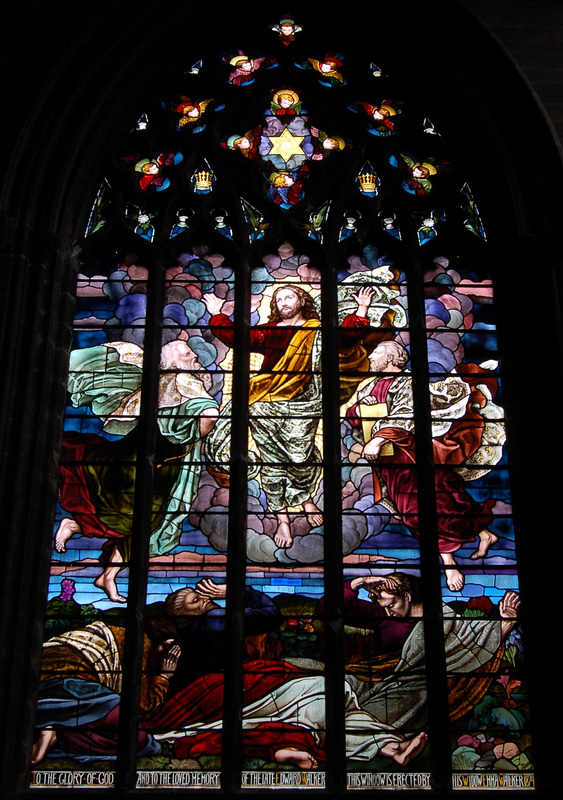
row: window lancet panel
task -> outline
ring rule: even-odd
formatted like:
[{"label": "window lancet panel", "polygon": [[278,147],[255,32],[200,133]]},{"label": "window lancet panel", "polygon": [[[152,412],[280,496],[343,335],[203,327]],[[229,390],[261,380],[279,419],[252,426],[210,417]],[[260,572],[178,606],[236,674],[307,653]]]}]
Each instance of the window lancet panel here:
[{"label": "window lancet panel", "polygon": [[[123,125],[110,145],[107,167],[83,234],[37,715],[32,786],[114,786],[127,735],[136,759],[137,788],[325,788],[339,782],[348,789],[432,787],[431,750],[448,744],[453,788],[496,788],[534,785],[518,623],[519,598],[493,288],[486,227],[443,110],[420,102],[413,87],[395,85],[392,54],[374,52],[368,65],[351,53],[307,51],[306,29],[288,16],[275,23],[260,52],[190,53],[191,67]],[[118,718],[125,684],[137,693],[138,732],[135,738]],[[443,720],[433,710],[435,663],[450,727],[441,742],[430,734]],[[130,612],[143,609],[142,641],[131,643]],[[341,741],[339,759],[329,759],[331,741]],[[441,652],[425,655],[438,636]],[[236,739],[240,758],[228,760]]]}]

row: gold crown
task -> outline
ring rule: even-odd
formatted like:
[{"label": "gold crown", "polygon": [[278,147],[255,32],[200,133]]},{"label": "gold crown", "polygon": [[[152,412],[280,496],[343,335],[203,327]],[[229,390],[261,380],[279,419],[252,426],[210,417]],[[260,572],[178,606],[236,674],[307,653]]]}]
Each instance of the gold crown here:
[{"label": "gold crown", "polygon": [[361,191],[365,193],[371,193],[377,191],[377,177],[375,173],[366,172],[359,175],[358,179]]},{"label": "gold crown", "polygon": [[214,178],[214,174],[208,170],[202,169],[194,173],[193,177],[196,191],[210,191]]}]

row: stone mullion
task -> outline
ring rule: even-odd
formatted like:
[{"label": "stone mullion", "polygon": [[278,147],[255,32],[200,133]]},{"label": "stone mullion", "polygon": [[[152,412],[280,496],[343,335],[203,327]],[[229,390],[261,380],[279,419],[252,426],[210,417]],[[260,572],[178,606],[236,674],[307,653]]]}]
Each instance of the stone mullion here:
[{"label": "stone mullion", "polygon": [[418,513],[421,534],[419,543],[420,549],[421,587],[423,597],[424,617],[424,633],[427,671],[426,676],[427,688],[428,728],[433,789],[446,792],[451,786],[451,755],[449,714],[442,606],[441,573],[438,543],[438,527],[429,389],[429,375],[424,297],[423,268],[419,261],[413,257],[413,270],[407,279],[414,415]]},{"label": "stone mullion", "polygon": [[[128,598],[125,616],[126,626],[123,666],[123,686],[121,694],[117,762],[116,787],[121,790],[133,790],[136,784],[136,764],[140,687],[141,683],[145,609],[147,589],[152,511],[152,502],[158,422],[158,400],[163,307],[165,280],[165,264],[159,260],[150,268],[147,286],[147,307],[143,354],[143,371],[141,389],[141,406],[138,427],[139,432],[135,479],[135,489],[132,526],[134,533],[129,567]],[[156,244],[155,252],[163,252]]]},{"label": "stone mullion", "polygon": [[233,358],[231,449],[226,580],[227,584],[226,611],[225,652],[227,656],[225,665],[221,773],[221,784],[224,791],[229,794],[236,793],[240,789],[243,752],[242,741],[243,675],[244,653],[244,600],[246,580],[246,537],[248,484],[247,473],[248,437],[250,279],[249,263],[245,260],[235,275],[235,300]]},{"label": "stone mullion", "polygon": [[325,666],[326,740],[326,788],[333,793],[344,792],[346,785],[345,728],[344,711],[344,639],[343,616],[342,511],[340,424],[339,415],[340,410],[339,345],[337,278],[337,268],[331,264],[322,274],[321,288],[322,334],[323,437],[324,523],[324,578],[325,614],[324,627],[326,662]]}]

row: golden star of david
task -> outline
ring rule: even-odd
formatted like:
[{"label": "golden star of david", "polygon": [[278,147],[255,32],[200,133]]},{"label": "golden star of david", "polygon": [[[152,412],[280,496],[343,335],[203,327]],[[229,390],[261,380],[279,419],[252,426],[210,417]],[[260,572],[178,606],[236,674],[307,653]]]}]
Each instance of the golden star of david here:
[{"label": "golden star of david", "polygon": [[269,137],[272,146],[269,155],[279,155],[287,163],[292,156],[305,154],[301,146],[304,136],[296,136],[290,132],[286,127],[281,135]]}]

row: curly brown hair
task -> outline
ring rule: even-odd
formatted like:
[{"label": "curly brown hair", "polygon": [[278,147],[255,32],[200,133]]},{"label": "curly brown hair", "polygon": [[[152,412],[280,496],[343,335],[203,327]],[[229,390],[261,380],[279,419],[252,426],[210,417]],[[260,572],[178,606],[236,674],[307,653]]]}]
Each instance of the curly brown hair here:
[{"label": "curly brown hair", "polygon": [[283,289],[288,289],[295,293],[303,303],[301,313],[306,320],[313,319],[319,319],[319,315],[316,308],[313,297],[304,289],[298,285],[294,284],[278,286],[271,297],[270,306],[270,315],[267,322],[274,323],[281,322],[282,318],[276,304],[276,297],[278,292]]},{"label": "curly brown hair", "polygon": [[402,572],[397,572],[386,576],[387,579],[392,579],[394,584],[393,589],[383,583],[377,584],[370,589],[370,598],[372,595],[377,599],[384,592],[391,595],[399,597],[403,597],[409,594],[411,598],[411,602],[416,605],[422,603],[422,597],[419,578]]}]

